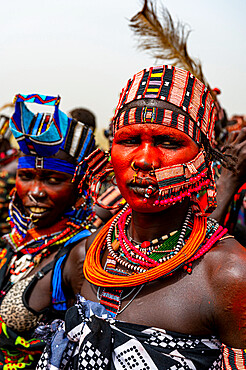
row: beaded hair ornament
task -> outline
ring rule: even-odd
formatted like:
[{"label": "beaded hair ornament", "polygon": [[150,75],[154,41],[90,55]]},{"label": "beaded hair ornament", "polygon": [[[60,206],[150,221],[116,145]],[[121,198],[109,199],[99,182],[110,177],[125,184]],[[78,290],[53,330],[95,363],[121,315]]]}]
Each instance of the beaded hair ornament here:
[{"label": "beaded hair ornament", "polygon": [[101,207],[107,209],[118,209],[121,203],[125,203],[125,201],[117,202],[113,205],[106,205],[98,202],[98,196],[101,188],[104,181],[107,181],[107,177],[113,173],[113,169],[112,165],[109,160],[109,155],[101,150],[98,148],[88,156],[85,160],[87,167],[86,172],[79,185],[80,188],[82,183],[86,180],[89,185],[89,191],[92,198],[94,204],[98,204]]},{"label": "beaded hair ornament", "polygon": [[[123,126],[138,123],[154,123],[169,126],[176,128],[190,136],[195,141],[200,143],[202,133],[211,141],[213,136],[213,132],[215,116],[215,104],[206,86],[189,72],[169,65],[152,67],[148,70],[144,70],[134,75],[132,79],[129,79],[127,85],[123,88],[113,119],[113,129],[114,133]],[[170,110],[151,107],[132,108],[120,113],[120,110],[127,104],[134,100],[143,99],[143,98],[158,99],[169,102],[180,108],[185,112],[189,114],[190,119],[181,114],[177,114]]]}]

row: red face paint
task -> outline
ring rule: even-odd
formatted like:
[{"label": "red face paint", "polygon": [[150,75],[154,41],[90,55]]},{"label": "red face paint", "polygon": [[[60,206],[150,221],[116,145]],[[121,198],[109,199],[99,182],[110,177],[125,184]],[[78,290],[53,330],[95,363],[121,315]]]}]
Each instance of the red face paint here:
[{"label": "red face paint", "polygon": [[16,183],[17,193],[23,204],[26,216],[33,215],[33,220],[36,220],[35,225],[41,228],[51,226],[61,217],[65,210],[75,202],[76,191],[74,183],[71,183],[72,176],[65,173],[49,170],[27,169],[19,169],[17,172]]},{"label": "red face paint", "polygon": [[[177,164],[185,163],[193,159],[198,153],[199,149],[197,145],[188,135],[176,129],[162,125],[148,124],[133,124],[135,125],[126,126],[116,132],[113,143],[111,155],[113,165],[118,186],[123,196],[129,204],[135,211],[144,212],[157,212],[162,210],[166,207],[154,207],[153,204],[158,197],[157,191],[158,187],[156,179],[154,175],[149,172],[153,169],[157,169]],[[144,195],[147,189],[151,184],[156,193],[147,203],[143,203]],[[137,168],[136,172],[132,167]]]}]

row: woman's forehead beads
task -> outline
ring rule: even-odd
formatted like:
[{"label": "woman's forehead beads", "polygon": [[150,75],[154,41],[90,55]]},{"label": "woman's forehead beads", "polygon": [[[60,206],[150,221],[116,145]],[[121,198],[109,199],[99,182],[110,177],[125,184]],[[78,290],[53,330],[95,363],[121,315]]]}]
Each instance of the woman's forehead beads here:
[{"label": "woman's forehead beads", "polygon": [[[163,66],[153,67],[147,70],[146,69],[134,75],[133,78],[128,80],[127,85],[123,88],[113,119],[113,131],[114,133],[124,126],[139,123],[145,124],[150,123],[161,124],[175,128],[185,133],[198,143],[201,141],[201,132],[205,135],[210,142],[212,140],[215,118],[215,107],[213,99],[205,85],[202,83],[189,72],[172,66],[164,65]],[[155,99],[170,103],[179,108],[188,115],[177,113],[170,110],[154,107],[144,106],[127,109],[127,104],[139,99]]]},{"label": "woman's forehead beads", "polygon": [[[215,112],[215,107],[213,99],[205,85],[201,82],[189,72],[172,66],[165,65],[144,70],[134,75],[133,78],[128,80],[127,85],[123,88],[115,113],[113,120],[113,130],[114,134],[119,130],[126,126],[137,124],[154,124],[163,125],[177,129],[188,135],[191,138],[202,148],[195,158],[189,162],[163,168],[155,169],[154,173],[158,183],[159,191],[158,197],[153,204],[160,206],[174,204],[181,201],[186,197],[194,197],[201,189],[210,187],[209,194],[209,207],[215,206],[215,186],[211,168],[211,163],[206,156],[202,143],[202,137],[205,137],[211,144],[214,134]],[[155,191],[151,187],[147,187],[143,203],[149,202],[154,195]],[[138,172],[134,163],[131,166],[135,173],[133,177],[135,181]],[[148,100],[152,103],[148,105]]]}]

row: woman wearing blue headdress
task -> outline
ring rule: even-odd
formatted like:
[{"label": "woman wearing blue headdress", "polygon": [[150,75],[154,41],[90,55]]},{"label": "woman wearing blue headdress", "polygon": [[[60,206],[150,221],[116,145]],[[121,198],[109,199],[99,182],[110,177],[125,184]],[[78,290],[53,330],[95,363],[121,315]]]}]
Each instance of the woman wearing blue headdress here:
[{"label": "woman wearing blue headdress", "polygon": [[[18,94],[15,99],[15,111],[10,121],[10,127],[19,145],[21,153],[18,163],[16,183],[9,209],[9,217],[12,231],[1,239],[0,260],[0,369],[34,368],[44,346],[44,342],[33,337],[33,332],[39,322],[47,323],[55,318],[62,318],[67,308],[72,305],[76,294],[80,291],[85,239],[91,234],[93,217],[90,198],[87,194],[86,185],[81,180],[84,174],[83,160],[94,149],[94,137],[92,132],[87,126],[68,117],[59,110],[60,98],[34,94],[25,96]],[[54,106],[54,114],[39,113],[35,115],[27,108],[26,103],[35,103]],[[78,183],[82,184],[78,191]]]}]

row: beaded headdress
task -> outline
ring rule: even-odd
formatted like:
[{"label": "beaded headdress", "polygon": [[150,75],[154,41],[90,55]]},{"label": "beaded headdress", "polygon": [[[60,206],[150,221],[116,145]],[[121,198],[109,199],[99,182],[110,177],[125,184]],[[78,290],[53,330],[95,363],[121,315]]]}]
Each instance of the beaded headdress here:
[{"label": "beaded headdress", "polygon": [[[164,66],[153,67],[141,71],[133,76],[133,78],[128,80],[127,85],[123,88],[113,119],[113,125],[114,133],[122,127],[128,125],[139,123],[152,123],[166,125],[181,130],[197,142],[200,143],[202,133],[211,141],[213,135],[213,131],[215,118],[215,107],[214,102],[208,90],[205,85],[189,72],[173,66],[163,65]],[[120,110],[127,104],[134,100],[145,99],[159,99],[171,103],[180,108],[189,115],[191,119],[181,114],[176,113],[170,110],[153,107],[140,107],[127,109],[120,113]]]},{"label": "beaded headdress", "polygon": [[[82,123],[70,118],[59,109],[60,97],[55,97],[35,94],[27,95],[17,94],[15,98],[15,111],[10,121],[10,127],[19,145],[20,149],[26,156],[19,159],[19,168],[41,168],[55,170],[74,174],[76,166],[63,160],[51,158],[61,149],[71,156],[79,163],[85,156],[89,155],[93,148],[95,143],[93,134],[91,129]],[[35,103],[54,107],[54,114],[40,113],[35,114],[28,109],[25,103]]]}]

